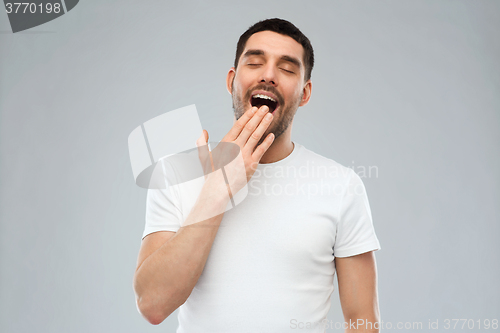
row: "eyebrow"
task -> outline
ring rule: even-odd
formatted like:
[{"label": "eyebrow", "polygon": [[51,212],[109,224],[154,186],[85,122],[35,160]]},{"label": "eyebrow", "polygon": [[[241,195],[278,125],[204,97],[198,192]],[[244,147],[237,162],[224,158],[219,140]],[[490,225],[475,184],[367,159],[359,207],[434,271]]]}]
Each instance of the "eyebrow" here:
[{"label": "eyebrow", "polygon": [[[286,55],[284,55],[279,58],[282,60],[291,63],[299,68],[301,68],[301,63],[297,58]],[[254,49],[250,49],[244,53],[243,58],[245,58],[254,55],[258,56],[262,56],[265,54],[263,50]]]},{"label": "eyebrow", "polygon": [[246,51],[243,56],[244,57],[246,57],[254,55],[264,55],[264,51],[255,49],[251,49],[247,51]]}]

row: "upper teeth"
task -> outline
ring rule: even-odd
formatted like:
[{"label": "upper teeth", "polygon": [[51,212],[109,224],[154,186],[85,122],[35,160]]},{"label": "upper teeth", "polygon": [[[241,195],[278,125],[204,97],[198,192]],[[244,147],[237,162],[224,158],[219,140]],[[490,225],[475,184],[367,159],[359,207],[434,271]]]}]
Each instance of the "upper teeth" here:
[{"label": "upper teeth", "polygon": [[268,99],[274,102],[275,102],[277,101],[269,96],[261,94],[257,94],[253,96],[253,98],[257,98]]}]

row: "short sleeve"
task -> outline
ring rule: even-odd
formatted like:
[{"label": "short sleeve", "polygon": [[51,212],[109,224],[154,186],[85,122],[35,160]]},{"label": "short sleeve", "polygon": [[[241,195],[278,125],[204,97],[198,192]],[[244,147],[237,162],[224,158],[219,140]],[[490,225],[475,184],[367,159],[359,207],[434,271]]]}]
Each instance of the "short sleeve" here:
[{"label": "short sleeve", "polygon": [[181,226],[182,216],[181,211],[176,203],[177,201],[169,188],[164,189],[148,189],[146,204],[146,218],[145,229],[142,238],[153,232],[162,231],[170,231],[177,232]]},{"label": "short sleeve", "polygon": [[371,212],[368,199],[364,185],[360,177],[350,168],[350,176],[341,201],[338,217],[337,230],[333,252],[335,257],[348,257],[380,249],[380,245],[374,230]]}]

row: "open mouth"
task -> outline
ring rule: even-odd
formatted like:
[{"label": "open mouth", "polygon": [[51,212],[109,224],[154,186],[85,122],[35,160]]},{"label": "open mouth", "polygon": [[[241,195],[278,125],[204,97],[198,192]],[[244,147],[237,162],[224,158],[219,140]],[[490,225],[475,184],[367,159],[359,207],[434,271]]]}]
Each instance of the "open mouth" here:
[{"label": "open mouth", "polygon": [[261,94],[256,94],[251,97],[251,105],[259,108],[264,105],[267,105],[269,108],[269,112],[273,113],[277,108],[278,106],[278,102],[273,98],[269,96]]}]

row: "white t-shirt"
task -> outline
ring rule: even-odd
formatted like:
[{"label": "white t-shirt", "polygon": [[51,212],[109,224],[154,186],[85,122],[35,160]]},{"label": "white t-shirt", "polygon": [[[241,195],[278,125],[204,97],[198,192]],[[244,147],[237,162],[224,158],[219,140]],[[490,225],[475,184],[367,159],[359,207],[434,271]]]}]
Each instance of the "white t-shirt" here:
[{"label": "white t-shirt", "polygon": [[[179,327],[176,333],[209,332],[220,333],[263,332],[324,332],[323,322],[330,308],[335,270],[334,258],[352,256],[381,248],[374,230],[368,199],[361,179],[353,170],[315,153],[296,143],[293,152],[283,160],[268,164],[259,164],[255,173],[248,184],[248,195],[240,204],[225,213],[203,271],[189,298],[179,309]],[[178,200],[167,190],[149,190],[147,200],[146,225],[143,237],[153,232],[164,230],[177,231],[189,212],[190,207],[179,207]],[[313,327],[308,331],[299,327]]]}]

